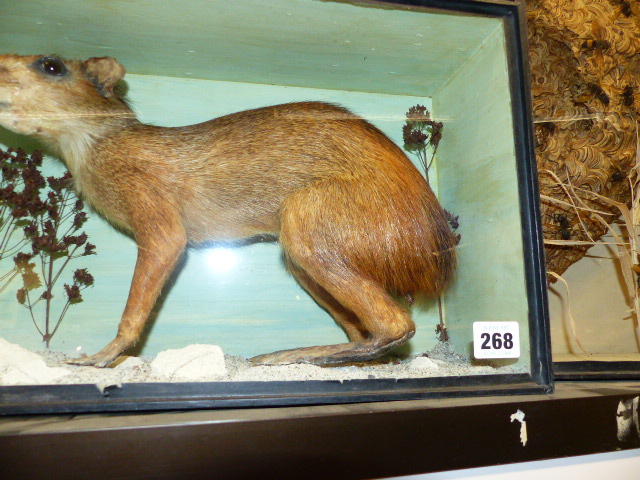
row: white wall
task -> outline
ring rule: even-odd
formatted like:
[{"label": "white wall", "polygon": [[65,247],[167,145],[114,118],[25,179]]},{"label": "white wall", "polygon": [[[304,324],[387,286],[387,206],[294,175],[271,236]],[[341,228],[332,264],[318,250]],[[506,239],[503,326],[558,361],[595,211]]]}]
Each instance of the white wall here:
[{"label": "white wall", "polygon": [[586,480],[636,480],[640,479],[640,449],[635,449],[592,455],[523,463],[428,474],[399,477],[394,478],[405,480],[537,480],[571,480],[575,479]]}]

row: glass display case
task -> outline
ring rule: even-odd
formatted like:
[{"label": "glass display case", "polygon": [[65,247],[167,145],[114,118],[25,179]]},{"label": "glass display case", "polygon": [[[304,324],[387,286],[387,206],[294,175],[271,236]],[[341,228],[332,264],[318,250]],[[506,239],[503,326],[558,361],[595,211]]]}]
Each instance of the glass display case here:
[{"label": "glass display case", "polygon": [[[421,161],[402,136],[411,107],[427,113],[443,130],[427,177],[459,237],[454,284],[438,299],[398,299],[413,315],[417,332],[409,342],[382,359],[345,366],[251,366],[247,358],[279,350],[346,342],[345,333],[297,282],[286,267],[277,239],[261,239],[246,245],[213,244],[189,249],[158,300],[142,339],[123,359],[106,368],[66,365],[68,359],[96,353],[114,337],[129,291],[137,253],[135,241],[89,208],[81,230],[96,249],[71,260],[60,275],[57,289],[44,314],[24,299],[24,274],[9,280],[17,251],[0,259],[1,293],[0,339],[6,363],[0,365],[0,413],[145,410],[150,409],[312,404],[409,399],[440,396],[540,392],[552,389],[546,292],[535,159],[533,154],[530,103],[522,6],[516,3],[458,0],[391,1],[241,0],[232,3],[212,0],[122,2],[30,0],[0,7],[0,40],[6,53],[56,55],[66,58],[115,57],[128,71],[119,87],[142,122],[165,126],[190,125],[243,110],[296,101],[321,101],[343,105],[381,130],[425,173]],[[207,356],[199,353],[190,361],[201,364],[196,375],[177,368],[197,345],[224,352],[225,364],[215,374]],[[42,146],[31,139],[0,128],[0,145],[25,150],[27,157]],[[41,167],[44,176],[63,176],[66,167],[47,153]],[[79,268],[94,277],[91,287],[72,277]],[[25,369],[10,363],[18,357],[35,362]],[[169,354],[169,373],[160,373],[158,366]],[[68,293],[78,283],[83,301]],[[41,380],[33,373],[41,368],[52,376]]]},{"label": "glass display case", "polygon": [[582,258],[562,274],[562,280],[550,286],[549,293],[554,371],[559,378],[574,379],[636,379],[640,377],[640,363],[639,338],[633,306],[635,301],[628,293],[617,252],[619,240],[612,235],[607,235]]},{"label": "glass display case", "polygon": [[[638,378],[640,334],[639,324],[637,235],[639,195],[638,172],[637,99],[634,95],[637,73],[631,66],[640,50],[640,43],[633,41],[637,27],[633,11],[617,16],[618,6],[608,2],[590,1],[582,5],[556,0],[546,0],[539,2],[527,2],[530,69],[546,260],[550,283],[549,293],[554,371],[558,378]],[[582,88],[599,93],[593,97],[582,93]],[[590,35],[607,41],[591,43]]]}]

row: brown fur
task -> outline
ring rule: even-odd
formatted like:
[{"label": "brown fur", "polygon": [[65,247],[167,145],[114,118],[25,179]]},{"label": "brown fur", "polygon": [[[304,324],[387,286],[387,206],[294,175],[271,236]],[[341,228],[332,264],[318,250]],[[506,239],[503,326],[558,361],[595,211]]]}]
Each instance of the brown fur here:
[{"label": "brown fur", "polygon": [[440,295],[451,279],[455,264],[454,241],[438,201],[422,176],[399,148],[374,126],[339,106],[315,102],[285,104],[236,113],[196,125],[174,128],[158,127],[140,123],[113,89],[124,74],[124,68],[109,56],[84,62],[61,60],[68,71],[61,75],[42,73],[40,57],[0,56],[0,124],[17,132],[36,135],[57,149],[69,168],[81,195],[106,218],[133,234],[140,248],[129,298],[115,339],[97,355],[76,361],[83,364],[106,365],[137,341],[152,307],[187,243],[241,239],[263,234],[277,235],[291,272],[320,305],[328,310],[349,336],[350,343],[290,350],[254,358],[259,363],[309,362],[323,365],[373,359],[410,339],[416,329],[409,313],[398,305],[393,295]]}]

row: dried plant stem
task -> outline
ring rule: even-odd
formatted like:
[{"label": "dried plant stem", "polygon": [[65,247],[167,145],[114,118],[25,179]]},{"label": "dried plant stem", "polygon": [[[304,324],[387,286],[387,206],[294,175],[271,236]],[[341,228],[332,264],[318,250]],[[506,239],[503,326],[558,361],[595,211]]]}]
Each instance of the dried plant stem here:
[{"label": "dried plant stem", "polygon": [[[563,191],[567,198],[567,202],[547,196],[540,196],[543,200],[551,202],[574,211],[581,227],[590,241],[570,240],[557,240],[549,239],[544,242],[553,245],[593,245],[597,243],[616,245],[616,258],[620,263],[627,297],[631,305],[631,313],[633,320],[636,342],[640,347],[640,299],[639,288],[640,258],[638,250],[638,239],[640,223],[640,176],[637,172],[639,168],[636,164],[634,178],[628,178],[632,196],[631,207],[589,190],[574,186],[569,180],[565,184],[552,172],[547,170],[543,171],[552,176],[556,183]],[[596,241],[590,236],[582,218],[582,213],[589,213],[592,219],[597,220],[614,238],[614,242],[608,242]],[[584,198],[591,198],[618,210],[625,232],[626,240],[612,227],[618,215],[591,208],[585,203]],[[577,343],[584,350],[576,335],[574,320],[569,310],[571,327]],[[567,300],[569,290],[566,281],[560,276],[552,272],[548,272],[551,276],[563,282],[567,288]],[[609,221],[605,220],[604,216],[615,217]]]},{"label": "dried plant stem", "polygon": [[[582,201],[583,207],[579,208],[575,205],[574,199],[580,200],[575,193],[573,186],[570,182],[570,177],[567,172],[567,180],[568,184],[566,185],[562,182],[560,180],[555,173],[549,170],[543,170],[552,176],[556,182],[558,186],[562,188],[566,195],[570,203],[570,205],[574,210],[581,226],[583,230],[586,234],[590,241],[595,242],[593,238],[590,234],[584,223],[580,214],[580,210],[586,207]],[[569,192],[569,188],[571,189],[572,193]],[[601,212],[605,214],[607,212]]]},{"label": "dried plant stem", "polygon": [[[66,302],[55,324],[52,318],[51,305],[54,297],[53,292],[58,280],[70,261],[75,258],[75,254],[79,248],[76,244],[66,255],[62,257],[63,261],[55,268],[56,256],[41,251],[39,255],[45,291],[38,301],[44,298],[45,306],[44,333],[40,332],[48,350],[52,337],[54,336],[62,322],[70,304],[69,298]],[[62,238],[73,232],[74,228],[72,224],[62,236],[58,232],[64,220],[70,218],[70,213],[66,212],[68,206],[69,194],[64,195],[61,202],[60,220],[53,223],[54,235],[58,238]],[[44,222],[41,218],[42,229],[44,230]]]},{"label": "dried plant stem", "polygon": [[45,292],[46,296],[45,303],[45,336],[42,338],[45,342],[47,350],[50,345],[51,336],[50,331],[51,305],[51,301],[53,297],[52,290],[53,287],[52,280],[54,269],[54,262],[53,258],[50,258],[47,275],[45,278],[45,284],[46,288]]},{"label": "dried plant stem", "polygon": [[[406,120],[403,130],[404,149],[408,152],[415,154],[424,170],[424,176],[428,185],[430,182],[430,177],[429,173],[435,157],[436,152],[442,136],[443,124],[435,121],[431,119],[431,114],[425,106],[421,105],[415,105],[409,109],[405,116]],[[438,297],[439,324],[436,330],[438,334],[439,339],[444,342],[448,340],[448,336],[445,324],[444,307],[442,297]],[[455,217],[449,213],[450,219],[448,220],[454,231],[457,227],[458,217]],[[454,221],[456,226],[452,227]]]},{"label": "dried plant stem", "polygon": [[30,313],[30,316],[33,323],[38,332],[41,336],[43,338],[46,336],[40,328],[36,320],[34,313],[34,309],[33,307],[38,303],[39,299],[37,300],[35,304],[31,302],[29,291],[27,289],[26,294],[26,304]]},{"label": "dried plant stem", "polygon": [[15,278],[19,275],[18,269],[14,267],[13,269],[6,273],[0,276],[0,295],[4,291],[13,280]]},{"label": "dried plant stem", "polygon": [[565,279],[561,276],[554,272],[549,271],[548,274],[555,278],[563,283],[566,289],[567,295],[567,310],[570,328],[576,343],[584,353],[589,354],[583,345],[577,332],[576,323],[571,310],[570,291],[569,286]]},{"label": "dried plant stem", "polygon": [[[4,205],[0,210],[0,261],[13,255],[22,249],[28,243],[22,234],[21,229],[17,226],[15,221],[11,218],[4,218],[8,209]],[[13,268],[5,274],[0,275],[0,292],[1,294],[18,274],[17,268]],[[13,236],[18,231],[20,239],[11,244]]]}]

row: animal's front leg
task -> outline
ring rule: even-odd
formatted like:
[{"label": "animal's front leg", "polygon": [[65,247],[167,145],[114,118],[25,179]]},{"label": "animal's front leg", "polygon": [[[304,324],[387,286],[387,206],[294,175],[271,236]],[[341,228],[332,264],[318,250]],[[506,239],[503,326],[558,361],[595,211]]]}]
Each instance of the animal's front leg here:
[{"label": "animal's front leg", "polygon": [[138,257],[127,303],[118,330],[117,337],[97,354],[72,360],[68,363],[79,365],[91,365],[101,367],[107,366],[138,341],[148,318],[161,291],[169,276],[175,267],[185,249],[186,241],[184,230],[181,224],[177,223],[170,227],[165,225],[151,232],[135,235],[138,242]]}]

